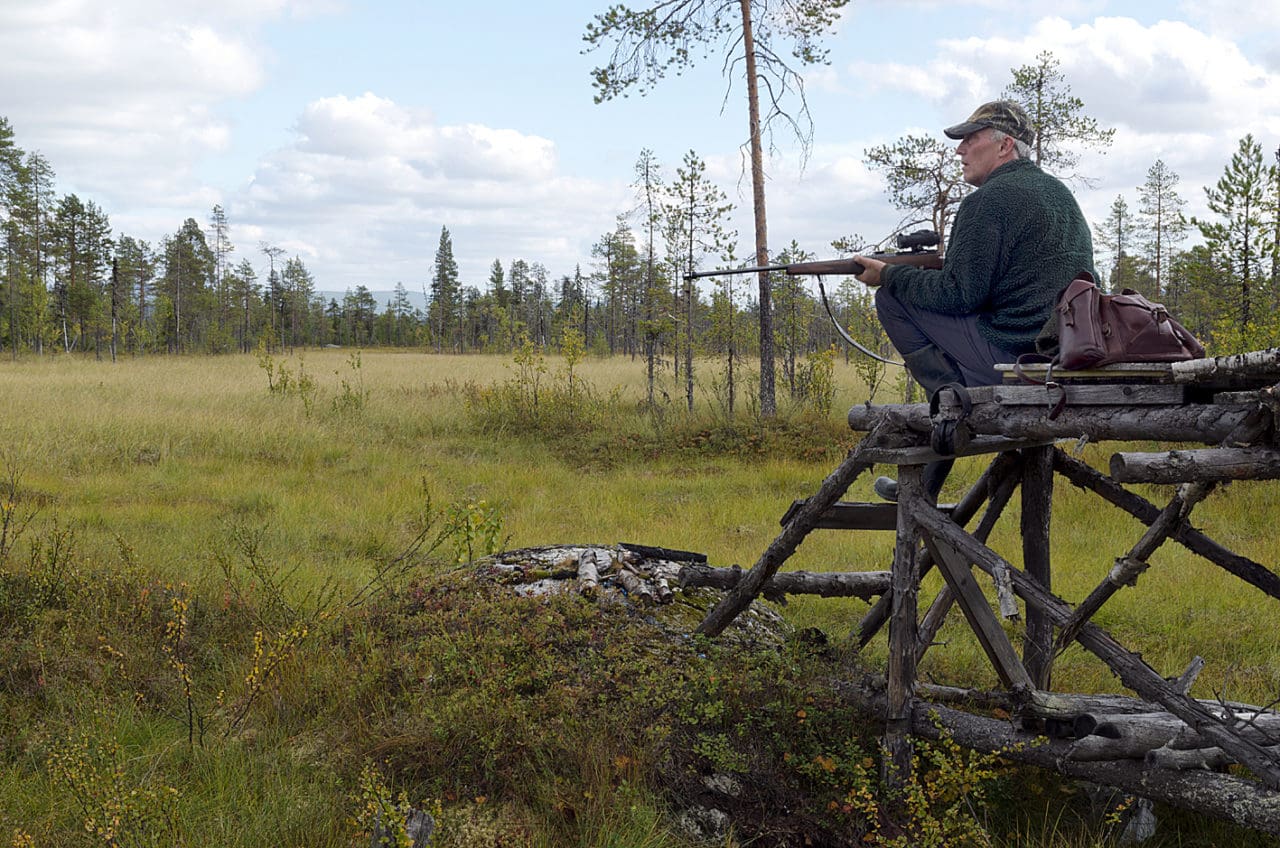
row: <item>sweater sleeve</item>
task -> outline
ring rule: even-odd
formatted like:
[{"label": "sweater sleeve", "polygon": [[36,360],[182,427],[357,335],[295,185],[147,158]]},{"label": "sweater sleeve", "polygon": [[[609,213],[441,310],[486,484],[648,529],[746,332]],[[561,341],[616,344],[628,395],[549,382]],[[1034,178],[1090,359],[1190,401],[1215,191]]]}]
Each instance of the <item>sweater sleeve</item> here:
[{"label": "sweater sleeve", "polygon": [[999,216],[984,208],[987,204],[982,192],[976,192],[963,200],[950,238],[942,269],[925,269],[906,266],[887,266],[882,273],[882,281],[899,300],[927,310],[955,315],[979,312],[989,303],[995,288],[1005,237]]}]

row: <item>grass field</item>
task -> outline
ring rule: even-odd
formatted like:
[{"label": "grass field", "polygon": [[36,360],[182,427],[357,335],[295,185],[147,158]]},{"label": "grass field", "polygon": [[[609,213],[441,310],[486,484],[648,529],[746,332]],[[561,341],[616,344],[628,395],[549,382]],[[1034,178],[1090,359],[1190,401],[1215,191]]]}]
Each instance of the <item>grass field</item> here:
[{"label": "grass field", "polygon": [[[316,838],[298,841],[297,830],[202,821],[192,805],[173,812],[187,834],[228,828],[219,840],[188,838],[188,844],[350,844],[351,825],[341,809],[354,768],[297,745],[285,717],[254,730],[264,740],[279,732],[294,742],[273,754],[245,739],[225,750],[182,744],[193,724],[172,709],[158,716],[120,700],[119,691],[148,689],[139,681],[167,668],[178,682],[146,684],[163,692],[135,698],[190,705],[197,696],[181,692],[184,659],[160,649],[183,617],[173,607],[149,608],[151,634],[161,634],[146,667],[141,629],[132,652],[114,643],[105,601],[101,621],[71,622],[48,610],[13,607],[19,585],[47,600],[82,573],[96,580],[132,569],[156,586],[187,586],[195,604],[226,603],[228,576],[240,572],[262,597],[299,609],[328,589],[351,592],[410,543],[427,513],[479,520],[509,548],[564,543],[634,542],[705,552],[713,564],[750,566],[773,538],[791,500],[808,496],[855,440],[843,425],[843,411],[867,397],[852,367],[837,362],[835,407],[824,419],[788,410],[785,425],[764,429],[746,416],[732,421],[705,400],[692,418],[671,402],[657,416],[643,411],[643,362],[620,358],[579,362],[574,373],[594,388],[591,426],[540,433],[516,412],[476,417],[476,398],[519,375],[507,358],[314,350],[294,357],[148,358],[109,363],[63,357],[0,363],[0,453],[5,500],[4,571],[12,576],[4,601],[9,660],[0,825],[41,845],[116,844],[88,832],[61,832],[78,815],[56,806],[94,793],[54,780],[49,733],[81,733],[99,747],[108,738],[198,779],[184,797],[218,797],[215,809],[255,810],[254,822],[312,816]],[[1208,661],[1195,692],[1266,704],[1280,692],[1280,638],[1274,601],[1173,544],[1161,549],[1137,588],[1121,591],[1096,619],[1163,673],[1175,676],[1197,654]],[[1142,534],[1140,523],[1062,482],[1054,496],[1054,591],[1072,601],[1081,599]],[[1271,566],[1275,561],[1276,483],[1235,484],[1196,509],[1196,523],[1228,547]],[[787,566],[815,570],[877,570],[889,567],[892,535],[817,532]],[[920,671],[941,682],[988,686],[996,679],[955,613]],[[783,612],[796,627],[819,627],[839,643],[867,609],[861,602],[796,598]],[[99,680],[114,696],[20,697],[40,687],[12,669],[40,669],[60,656],[60,674]],[[1055,666],[1055,688],[1072,691],[1120,691],[1104,665],[1073,648]],[[1016,503],[992,543],[1018,562]],[[547,399],[563,378],[565,363],[550,357],[540,378]],[[952,495],[982,471],[977,460],[963,460],[952,477]],[[1084,459],[1103,466],[1114,446],[1087,446]],[[262,653],[290,651],[281,626]],[[870,479],[860,479],[847,498],[871,500]],[[207,668],[236,669],[235,658],[209,656]],[[872,665],[883,664],[883,638],[864,655]],[[662,827],[641,815],[624,832]],[[308,793],[286,788],[298,779],[316,784]],[[579,835],[580,844],[627,844]],[[439,554],[455,559],[456,533]],[[921,590],[924,603],[937,588],[936,577]],[[1147,495],[1158,504],[1168,494],[1152,487]],[[264,614],[245,633],[262,633]],[[161,834],[163,822],[137,826]],[[648,844],[681,844],[655,835]],[[111,675],[129,679],[115,691]],[[214,699],[214,682],[198,698]],[[463,536],[480,544],[475,526]],[[120,614],[143,615],[126,603]]]}]

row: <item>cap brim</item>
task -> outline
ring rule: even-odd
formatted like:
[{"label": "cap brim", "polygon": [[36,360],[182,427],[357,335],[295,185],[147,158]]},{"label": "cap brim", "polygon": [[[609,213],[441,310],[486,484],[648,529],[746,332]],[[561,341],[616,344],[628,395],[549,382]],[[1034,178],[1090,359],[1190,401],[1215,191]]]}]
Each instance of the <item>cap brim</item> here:
[{"label": "cap brim", "polygon": [[971,134],[987,127],[989,125],[973,122],[967,122],[950,127],[944,130],[944,134],[950,138],[960,140]]}]

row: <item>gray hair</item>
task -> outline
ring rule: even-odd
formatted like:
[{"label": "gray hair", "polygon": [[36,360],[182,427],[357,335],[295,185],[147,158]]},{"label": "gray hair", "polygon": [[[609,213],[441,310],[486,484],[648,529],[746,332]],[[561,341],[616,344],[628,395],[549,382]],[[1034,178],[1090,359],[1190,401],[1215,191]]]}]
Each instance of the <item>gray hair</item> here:
[{"label": "gray hair", "polygon": [[1013,140],[1017,158],[1031,158],[1032,152],[1031,146],[1022,140],[1015,138],[1004,132],[991,126],[989,129],[994,139],[999,143],[1006,138],[1010,138]]}]

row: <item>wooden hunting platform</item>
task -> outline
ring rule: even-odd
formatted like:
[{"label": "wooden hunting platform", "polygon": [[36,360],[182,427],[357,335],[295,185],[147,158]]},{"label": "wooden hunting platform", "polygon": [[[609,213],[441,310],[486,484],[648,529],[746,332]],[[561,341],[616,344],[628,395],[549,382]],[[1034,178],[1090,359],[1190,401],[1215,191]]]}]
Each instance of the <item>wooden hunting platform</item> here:
[{"label": "wooden hunting platform", "polygon": [[[1224,701],[1199,701],[1188,694],[1202,663],[1197,656],[1167,678],[1091,620],[1108,599],[1147,570],[1149,557],[1171,539],[1279,601],[1280,577],[1273,568],[1232,552],[1189,524],[1191,510],[1223,481],[1280,479],[1280,348],[1239,355],[1168,364],[1123,364],[1082,372],[1049,372],[1046,366],[1006,367],[1004,384],[967,390],[943,388],[930,404],[856,406],[847,416],[852,429],[867,434],[812,496],[790,505],[780,534],[699,626],[699,632],[716,636],[763,591],[801,542],[812,529],[893,530],[897,538],[887,587],[857,627],[856,637],[863,646],[888,624],[888,677],[862,696],[885,713],[886,776],[901,781],[911,770],[911,735],[933,735],[936,715],[961,744],[990,751],[1040,738],[1009,756],[1273,833],[1280,833],[1280,715],[1269,709]],[[1073,604],[1054,594],[1050,556],[1051,499],[1056,474],[1139,519],[1147,529],[1130,547],[1115,551],[1115,565],[1083,600]],[[1002,683],[1001,692],[983,692],[924,685],[915,671],[953,605],[959,607]],[[1100,658],[1134,695],[1125,697],[1053,692],[1051,687],[1053,658],[1073,641]],[[990,455],[990,463],[975,485],[954,505],[936,506],[921,485],[923,464],[948,457]],[[1169,450],[1115,452],[1106,475],[1055,446],[1061,440],[1171,443]],[[878,464],[896,465],[898,504],[840,502],[853,480]],[[1021,490],[1021,566],[987,546],[988,537],[1015,490]],[[946,582],[922,617],[917,606],[918,583],[935,566]],[[1124,483],[1176,484],[1168,504],[1155,504],[1127,488]],[[1002,618],[1025,627],[1021,656],[1010,640]],[[996,705],[1015,719],[991,717]]]}]

